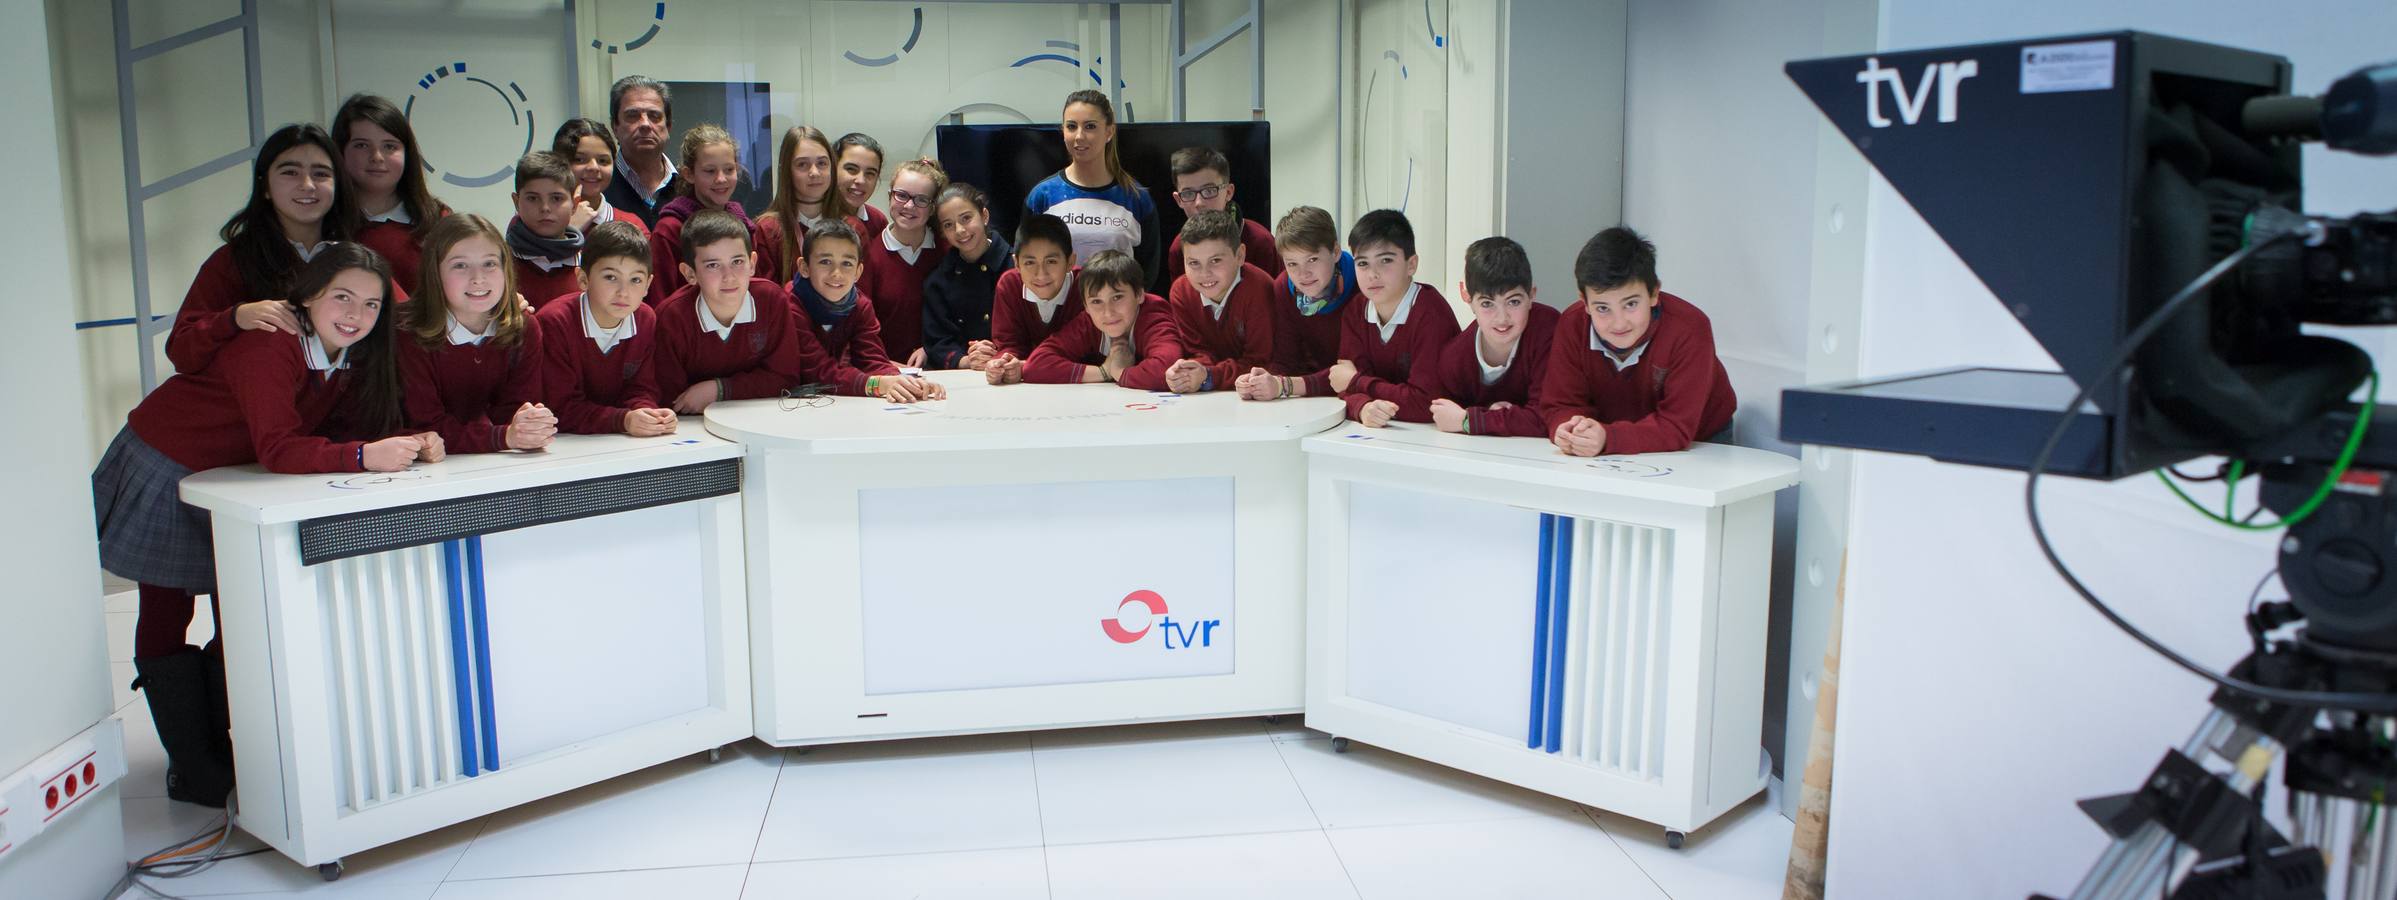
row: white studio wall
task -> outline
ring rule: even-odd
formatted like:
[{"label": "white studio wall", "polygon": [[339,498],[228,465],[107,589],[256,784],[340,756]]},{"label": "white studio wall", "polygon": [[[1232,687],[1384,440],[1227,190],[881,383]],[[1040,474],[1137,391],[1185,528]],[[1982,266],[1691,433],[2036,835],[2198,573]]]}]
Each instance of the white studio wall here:
[{"label": "white studio wall", "polygon": [[[2204,713],[2207,686],[2141,649],[2088,611],[2046,567],[2024,526],[2020,474],[1866,454],[1857,456],[1829,876],[1833,897],[2005,898],[2070,890],[2106,843],[2072,801],[2131,789]],[[2238,619],[2249,588],[2272,566],[2271,536],[2234,533],[2194,517],[2149,477],[2110,485],[2057,480],[2043,485],[2043,512],[2060,551],[2095,591],[2158,638],[2217,668],[2231,664],[2247,647]],[[2294,89],[2311,94],[2357,66],[2387,59],[2397,8],[2381,2],[2310,3],[2302,16],[2240,3],[2121,2],[2100,8],[2049,0],[1998,7],[1950,0],[1883,0],[1880,47],[1899,49],[2131,28],[2285,55],[2295,63]],[[1902,200],[1873,179],[1860,370],[1866,377],[1963,364],[2056,368]],[[2397,206],[2397,171],[2387,163],[2309,150],[2305,159],[2308,211],[2335,214]],[[2387,336],[2369,335],[2368,348],[2387,348]],[[2282,805],[2276,781],[2270,807]]]},{"label": "white studio wall", "polygon": [[[0,611],[0,741],[0,897],[82,897],[103,895],[122,873],[124,843],[115,779],[62,793],[55,808],[44,794],[66,748],[76,742],[113,756],[122,771],[122,736],[110,717],[113,696],[99,584],[82,406],[47,402],[42,426],[21,430],[0,453],[12,513],[0,522],[0,562],[12,576]],[[0,384],[54,388],[81,366],[78,342],[66,340],[74,318],[75,275],[58,262],[69,253],[69,230],[33,226],[0,250],[15,283],[0,303],[13,324],[0,357]],[[66,215],[61,107],[71,97],[51,80],[52,20],[38,8],[19,11],[15,27],[0,35],[0,52],[22,66],[15,87],[0,103],[0,111],[20,125],[0,141],[0,163],[21,176],[20,212],[29,223],[55,222]]]},{"label": "white studio wall", "polygon": [[[1780,442],[1779,392],[1806,382],[1809,353],[1817,349],[1809,328],[1810,269],[1828,262],[1817,258],[1818,207],[1827,203],[1863,207],[1862,185],[1817,180],[1817,117],[1780,72],[1783,62],[1870,44],[1870,24],[1841,17],[1837,0],[1789,3],[1632,3],[1629,10],[1621,220],[1656,243],[1663,287],[1705,309],[1713,325],[1717,349],[1742,403],[1734,433],[1739,443],[1797,456],[1799,448]],[[1765,741],[1787,778],[1801,767],[1814,707],[1803,675],[1820,669],[1823,637],[1837,572],[1837,549],[1814,553],[1812,562],[1796,558],[1801,490],[1777,497],[1770,650]],[[1819,609],[1802,634],[1792,627],[1799,595]],[[1572,302],[1569,277],[1555,302]]]}]

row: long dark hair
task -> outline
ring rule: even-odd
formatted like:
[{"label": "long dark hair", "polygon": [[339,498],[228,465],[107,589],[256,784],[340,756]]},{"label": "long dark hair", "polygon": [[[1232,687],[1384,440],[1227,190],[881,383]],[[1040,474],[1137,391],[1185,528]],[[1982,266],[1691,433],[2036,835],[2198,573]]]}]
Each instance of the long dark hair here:
[{"label": "long dark hair", "polygon": [[250,197],[244,208],[229,218],[219,230],[220,239],[229,245],[233,261],[243,281],[245,292],[250,300],[288,297],[287,286],[302,261],[282,232],[268,190],[268,176],[275,159],[297,147],[314,146],[325,153],[336,174],[333,201],[321,225],[320,241],[347,241],[355,236],[359,217],[346,178],[340,175],[340,157],[331,136],[313,122],[286,125],[269,135],[254,160]]},{"label": "long dark hair", "polygon": [[356,428],[359,436],[370,441],[398,433],[403,421],[400,382],[392,343],[393,319],[400,307],[393,299],[393,275],[389,264],[378,253],[361,244],[344,241],[325,248],[296,272],[291,283],[290,298],[304,333],[313,333],[313,323],[303,304],[321,295],[341,272],[360,269],[374,273],[381,284],[383,303],[374,327],[346,350],[350,384],[343,399],[344,408],[338,418]]},{"label": "long dark hair", "polygon": [[[395,192],[411,220],[411,230],[420,242],[436,220],[446,214],[447,207],[429,192],[425,168],[411,124],[401,110],[387,99],[377,95],[360,93],[349,96],[333,117],[332,139],[336,147],[344,147],[349,141],[353,125],[360,121],[371,123],[400,141],[406,156]],[[338,169],[341,157],[336,155],[334,159]]]}]

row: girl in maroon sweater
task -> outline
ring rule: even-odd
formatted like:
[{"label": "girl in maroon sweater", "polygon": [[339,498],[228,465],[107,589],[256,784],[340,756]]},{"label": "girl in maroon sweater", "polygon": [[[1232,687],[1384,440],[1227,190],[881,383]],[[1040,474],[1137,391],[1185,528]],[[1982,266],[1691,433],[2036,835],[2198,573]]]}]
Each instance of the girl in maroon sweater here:
[{"label": "girl in maroon sweater", "polygon": [[[729,212],[747,230],[750,246],[758,246],[756,228],[738,202],[731,199],[741,176],[737,142],[720,126],[702,123],[684,136],[682,145],[679,177],[685,193],[665,205],[650,236],[654,277],[651,283],[650,302],[655,305],[682,288],[687,283],[681,267],[690,260],[690,249],[682,234],[691,218],[707,210]],[[756,277],[777,282],[774,261],[770,257],[750,267]]]},{"label": "girl in maroon sweater", "polygon": [[1049,214],[1029,214],[1019,226],[1014,251],[1015,268],[999,276],[991,303],[990,347],[983,353],[981,366],[990,385],[1011,384],[1024,380],[1024,363],[1039,345],[1078,319],[1084,296],[1077,278],[1081,270],[1072,266],[1072,234],[1063,220]]},{"label": "girl in maroon sweater", "polygon": [[645,301],[650,263],[646,234],[637,224],[618,221],[598,225],[586,240],[582,268],[588,290],[548,305],[533,316],[544,358],[541,379],[545,403],[556,413],[561,430],[581,434],[621,433],[641,438],[673,433],[678,426],[674,411],[661,407],[655,372],[657,329],[655,314]]},{"label": "girl in maroon sweater", "polygon": [[329,440],[316,434],[338,407],[357,428],[388,435],[399,427],[399,395],[387,328],[377,327],[392,284],[386,262],[361,244],[343,243],[327,247],[296,275],[290,289],[303,300],[292,311],[298,334],[269,329],[240,331],[197,372],[175,374],[141,401],[110,445],[91,477],[103,567],[140,584],[133,662],[169,759],[168,795],[187,802],[223,807],[232,786],[232,757],[225,719],[221,657],[184,644],[196,594],[217,591],[209,514],[180,501],[178,483],[194,471],[257,462],[279,473],[398,471],[417,459],[438,460],[443,442],[429,433],[366,442]]},{"label": "girl in maroon sweater", "polygon": [[941,264],[945,251],[932,224],[932,205],[949,183],[939,164],[924,158],[899,164],[888,193],[892,219],[877,238],[864,236],[864,274],[859,286],[874,302],[881,318],[883,347],[891,359],[911,368],[924,367],[924,282]]},{"label": "girl in maroon sweater", "polygon": [[1061,384],[1114,382],[1124,387],[1152,391],[1169,390],[1166,371],[1182,357],[1182,349],[1167,302],[1145,292],[1146,279],[1138,263],[1122,251],[1101,251],[1080,271],[1085,310],[1039,346],[1023,368],[1026,383]]},{"label": "girl in maroon sweater", "polygon": [[612,129],[591,118],[573,118],[561,125],[554,136],[551,152],[568,162],[574,177],[575,199],[572,227],[587,234],[592,229],[611,221],[623,222],[636,226],[646,241],[647,227],[637,214],[614,207],[606,198],[606,192],[613,179],[618,148]]},{"label": "girl in maroon sweater", "polygon": [[285,125],[269,136],[254,161],[249,201],[219,229],[223,244],[203,263],[190,286],[168,335],[164,351],[178,373],[195,374],[205,369],[220,348],[244,330],[263,330],[299,335],[303,324],[287,300],[292,274],[330,243],[353,238],[358,218],[336,168],[337,151],[331,136],[314,124]]},{"label": "girl in maroon sweater", "polygon": [[396,283],[404,291],[413,290],[419,279],[418,269],[423,243],[434,223],[449,214],[449,208],[430,193],[416,139],[406,114],[386,98],[368,94],[354,94],[343,103],[332,120],[332,138],[340,150],[341,171],[347,177],[363,222],[358,239],[390,260]]},{"label": "girl in maroon sweater", "polygon": [[1730,428],[1738,401],[1715,350],[1708,318],[1695,306],[1659,290],[1653,245],[1627,227],[1603,230],[1584,245],[1575,262],[1575,277],[1582,302],[1562,316],[1554,340],[1541,410],[1547,434],[1560,450],[1574,457],[1685,450],[1695,441],[1720,438]]},{"label": "girl in maroon sweater", "polygon": [[455,214],[438,222],[426,238],[427,265],[416,301],[403,307],[404,336],[396,339],[409,425],[439,432],[449,450],[466,453],[544,449],[555,436],[558,422],[541,401],[539,340],[522,306],[509,300],[515,291],[504,238],[490,221],[474,214]]},{"label": "girl in maroon sweater", "polygon": [[1443,432],[1542,438],[1546,433],[1537,409],[1559,312],[1537,302],[1530,264],[1521,246],[1507,237],[1489,237],[1470,244],[1465,257],[1465,279],[1459,286],[1475,316],[1475,324],[1447,344],[1435,359],[1415,365],[1399,399],[1370,401],[1360,411],[1359,420],[1368,427],[1382,427],[1393,419],[1432,424]]},{"label": "girl in maroon sweater", "polygon": [[797,273],[807,229],[828,217],[837,222],[841,218],[830,213],[834,206],[832,144],[816,127],[794,124],[782,137],[776,159],[776,186],[770,209],[756,218],[756,252],[775,271]]}]

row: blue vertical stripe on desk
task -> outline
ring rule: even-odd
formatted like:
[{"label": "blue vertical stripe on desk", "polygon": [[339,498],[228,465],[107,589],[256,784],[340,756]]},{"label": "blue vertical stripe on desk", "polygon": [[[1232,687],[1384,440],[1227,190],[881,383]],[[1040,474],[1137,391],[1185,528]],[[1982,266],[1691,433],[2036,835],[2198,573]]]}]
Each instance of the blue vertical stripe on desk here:
[{"label": "blue vertical stripe on desk", "polygon": [[468,631],[466,594],[460,541],[447,541],[442,546],[450,630],[450,647],[454,678],[454,692],[460,747],[462,777],[472,777],[479,774],[477,755],[475,703]]},{"label": "blue vertical stripe on desk", "polygon": [[474,618],[473,645],[478,679],[476,689],[480,713],[483,771],[495,771],[499,768],[488,621],[488,609],[481,537],[477,535],[464,540]]},{"label": "blue vertical stripe on desk", "polygon": [[1547,663],[1547,626],[1550,602],[1550,570],[1553,564],[1553,535],[1555,516],[1543,512],[1540,516],[1540,539],[1535,587],[1535,607],[1527,747],[1536,749],[1544,744],[1546,667]]},{"label": "blue vertical stripe on desk", "polygon": [[1574,518],[1558,515],[1553,534],[1552,564],[1550,574],[1547,635],[1550,642],[1548,654],[1548,684],[1546,695],[1545,749],[1552,754],[1561,750],[1561,721],[1564,705],[1564,678],[1571,595]]}]

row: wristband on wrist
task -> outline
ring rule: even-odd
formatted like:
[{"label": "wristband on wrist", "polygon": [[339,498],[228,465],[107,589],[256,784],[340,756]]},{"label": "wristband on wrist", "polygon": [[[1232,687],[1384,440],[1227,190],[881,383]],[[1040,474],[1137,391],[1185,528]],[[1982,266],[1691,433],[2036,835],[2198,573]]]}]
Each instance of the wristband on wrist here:
[{"label": "wristband on wrist", "polygon": [[357,447],[356,452],[356,460],[359,472],[366,471],[363,454],[365,445],[362,441]]},{"label": "wristband on wrist", "polygon": [[725,399],[726,389],[726,379],[722,378],[715,379],[716,389],[716,400],[721,401]]}]

